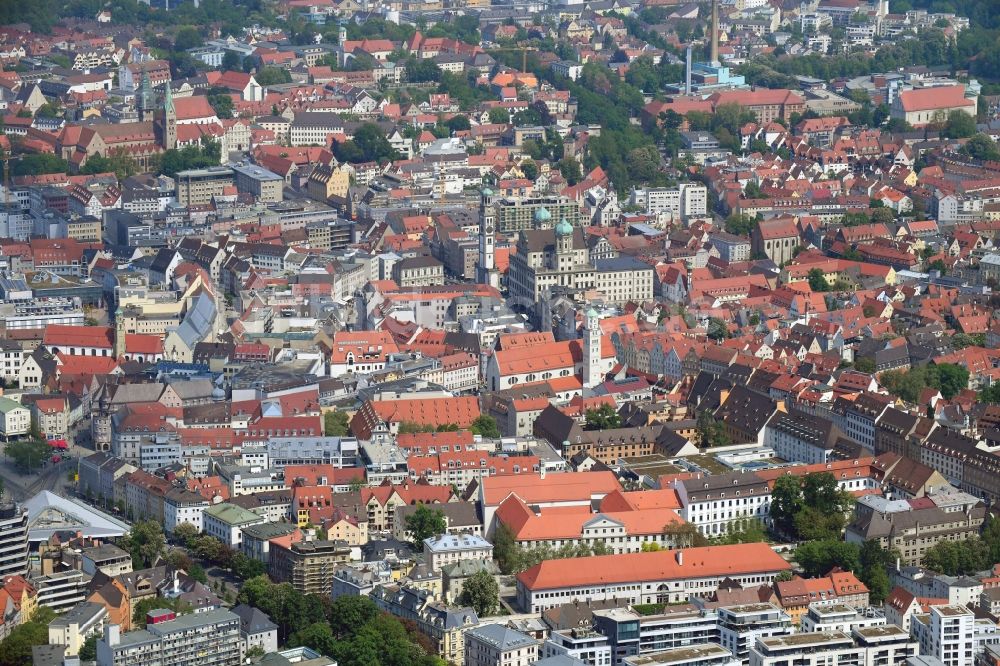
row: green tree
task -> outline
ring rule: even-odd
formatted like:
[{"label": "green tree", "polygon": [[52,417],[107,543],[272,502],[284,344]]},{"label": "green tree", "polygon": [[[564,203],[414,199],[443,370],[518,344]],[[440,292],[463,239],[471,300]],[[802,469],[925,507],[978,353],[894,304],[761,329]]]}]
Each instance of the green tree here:
[{"label": "green tree", "polygon": [[15,627],[7,637],[0,644],[0,666],[22,666],[32,663],[32,646],[48,644],[48,624],[55,618],[55,614],[50,608],[42,606],[35,609],[30,621]]},{"label": "green tree", "polygon": [[258,71],[254,78],[261,86],[265,87],[288,83],[291,83],[291,76],[287,69],[275,67],[264,67]]},{"label": "green tree", "polygon": [[942,363],[928,367],[928,383],[940,390],[945,399],[951,399],[961,391],[968,388],[970,374],[967,368],[956,364]]},{"label": "green tree", "polygon": [[165,545],[165,539],[161,524],[153,520],[142,520],[133,524],[128,535],[122,538],[120,545],[124,549],[129,552],[132,558],[133,569],[137,570],[152,567],[163,552]]},{"label": "green tree", "polygon": [[731,521],[727,526],[726,532],[716,540],[717,543],[724,544],[758,543],[766,541],[767,535],[765,527],[761,521],[750,517],[743,517]]},{"label": "green tree", "polygon": [[444,533],[448,527],[442,509],[433,509],[426,504],[420,502],[414,512],[406,516],[405,523],[407,531],[412,534],[412,543],[421,548],[424,540]]},{"label": "green tree", "polygon": [[702,448],[707,448],[727,446],[731,443],[729,436],[726,432],[723,424],[716,419],[708,410],[702,412],[698,415],[696,428],[698,440],[698,446]]},{"label": "green tree", "polygon": [[62,114],[58,105],[51,102],[46,102],[39,107],[35,113],[35,117],[46,118],[56,118],[61,116]]},{"label": "green tree", "polygon": [[895,219],[895,214],[892,209],[885,207],[880,207],[873,210],[872,211],[870,219],[872,223],[891,224]]},{"label": "green tree", "polygon": [[432,59],[422,59],[411,57],[406,62],[406,74],[407,80],[415,83],[426,82],[437,82],[441,80],[442,71]]},{"label": "green tree", "polygon": [[854,365],[855,369],[861,372],[870,374],[876,372],[876,366],[873,358],[869,357],[860,357],[855,359]]},{"label": "green tree", "polygon": [[463,131],[467,131],[471,129],[471,124],[469,119],[467,116],[458,114],[452,117],[445,124],[452,133]]},{"label": "green tree", "polygon": [[949,113],[945,127],[944,134],[950,138],[966,138],[971,137],[976,134],[976,118],[962,111],[954,110]]},{"label": "green tree", "polygon": [[675,548],[684,548],[701,547],[709,545],[709,541],[698,529],[695,525],[687,522],[680,523],[672,523],[665,526],[662,533],[671,540]]},{"label": "green tree", "polygon": [[81,647],[78,654],[80,660],[84,662],[97,660],[96,644],[98,636],[95,632],[87,638]]},{"label": "green tree", "polygon": [[472,607],[480,618],[486,617],[496,614],[500,606],[499,587],[495,578],[484,569],[480,569],[464,583],[460,599],[461,603]]},{"label": "green tree", "polygon": [[818,577],[827,575],[832,568],[837,567],[847,571],[857,571],[860,566],[860,547],[856,544],[835,540],[823,540],[821,541],[808,541],[799,546],[795,552],[795,560],[804,571],[808,577]]},{"label": "green tree", "polygon": [[780,534],[791,538],[797,534],[795,519],[803,507],[802,483],[798,477],[788,474],[777,478],[771,494],[770,517],[775,530]]},{"label": "green tree", "polygon": [[119,180],[123,180],[128,177],[134,174],[138,171],[138,165],[134,159],[126,153],[120,151],[116,151],[106,156],[95,155],[88,158],[84,166],[81,168],[80,173],[85,174],[95,174],[113,172]]},{"label": "green tree", "polygon": [[289,645],[293,647],[306,646],[326,656],[331,656],[335,653],[336,645],[336,640],[329,624],[324,622],[316,622],[294,633],[289,640]]},{"label": "green tree", "polygon": [[582,177],[580,163],[573,157],[564,157],[558,161],[557,165],[560,175],[565,179],[567,184],[572,186],[578,184]]},{"label": "green tree", "polygon": [[192,26],[183,26],[177,32],[174,41],[174,49],[177,51],[185,51],[202,46],[204,42],[198,29]]},{"label": "green tree", "polygon": [[234,105],[232,95],[221,93],[219,94],[212,94],[208,95],[208,101],[217,115],[221,119],[231,119],[233,116]]},{"label": "green tree", "polygon": [[39,153],[35,154],[28,154],[21,157],[16,161],[11,169],[11,173],[15,176],[23,176],[38,175],[54,173],[66,173],[68,169],[68,163],[64,160],[52,154],[46,153]]},{"label": "green tree", "polygon": [[470,429],[473,433],[489,439],[497,439],[501,437],[501,433],[498,425],[495,419],[491,416],[484,414],[475,419],[471,424]]},{"label": "green tree", "polygon": [[737,214],[735,213],[726,218],[724,225],[727,232],[733,234],[743,236],[749,236],[757,224],[756,220],[752,217],[744,214]]},{"label": "green tree", "polygon": [[947,275],[948,271],[947,266],[942,259],[937,259],[927,264],[927,271],[938,271],[942,276]]},{"label": "green tree", "polygon": [[184,522],[176,526],[172,535],[175,540],[185,546],[189,548],[194,541],[200,534],[196,526],[186,522]]},{"label": "green tree", "polygon": [[978,160],[989,161],[1000,161],[1000,149],[995,141],[987,135],[982,133],[979,133],[972,136],[963,146],[961,151],[968,156]]},{"label": "green tree", "polygon": [[146,617],[149,612],[156,609],[164,609],[173,611],[178,615],[188,614],[193,610],[190,604],[178,598],[169,598],[155,596],[145,598],[138,602],[132,606],[132,614],[133,628],[144,628],[146,625]]},{"label": "green tree", "polygon": [[586,410],[584,430],[603,430],[621,428],[621,418],[612,404],[603,404],[598,407]]},{"label": "green tree", "polygon": [[203,567],[197,563],[193,563],[186,571],[190,578],[206,585],[208,581],[207,575]]},{"label": "green tree", "polygon": [[508,110],[502,107],[493,107],[488,112],[488,118],[490,123],[495,124],[508,124],[510,121],[510,114]]},{"label": "green tree", "polygon": [[988,568],[992,563],[989,559],[989,547],[980,537],[973,537],[959,542],[941,540],[925,552],[922,561],[924,567],[950,576],[967,575]]},{"label": "green tree", "polygon": [[524,174],[525,178],[533,181],[537,179],[539,172],[538,165],[532,160],[527,160],[520,165],[520,168]]},{"label": "green tree", "polygon": [[869,600],[874,605],[881,604],[888,595],[891,588],[890,580],[887,572],[895,563],[899,553],[883,548],[878,541],[871,539],[862,544],[859,555],[860,569],[857,573],[859,577],[869,589]]},{"label": "green tree", "polygon": [[338,410],[332,410],[324,413],[324,434],[328,436],[347,436],[350,431],[348,416],[346,413]]},{"label": "green tree", "polygon": [[363,161],[374,161],[383,163],[397,159],[398,155],[389,143],[382,129],[374,123],[364,123],[356,130],[353,139],[348,143],[353,142],[361,152]]},{"label": "green tree", "polygon": [[221,67],[221,71],[241,71],[240,56],[234,51],[226,50],[223,56]]},{"label": "green tree", "polygon": [[815,292],[825,292],[830,290],[830,286],[826,279],[825,275],[822,269],[818,268],[812,268],[808,273],[808,282],[811,290]]},{"label": "green tree", "polygon": [[47,443],[41,439],[31,438],[32,439],[19,440],[8,442],[5,447],[5,454],[11,458],[16,466],[25,471],[30,471],[39,467],[47,460],[51,453],[51,449]]},{"label": "green tree", "polygon": [[707,337],[718,342],[720,342],[730,337],[730,333],[726,322],[716,317],[711,317],[708,322]]},{"label": "green tree", "polygon": [[501,523],[496,529],[494,535],[494,556],[502,573],[509,575],[520,571],[521,554],[519,550],[514,533],[507,525]]}]

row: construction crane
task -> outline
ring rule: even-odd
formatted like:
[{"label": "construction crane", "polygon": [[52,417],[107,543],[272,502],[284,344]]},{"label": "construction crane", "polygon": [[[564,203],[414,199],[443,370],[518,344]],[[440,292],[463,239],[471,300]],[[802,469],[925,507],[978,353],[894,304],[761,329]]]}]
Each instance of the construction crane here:
[{"label": "construction crane", "polygon": [[495,48],[487,49],[487,53],[494,52],[500,53],[505,52],[520,52],[522,55],[522,66],[521,71],[527,74],[527,55],[529,51],[538,51],[537,47],[504,47],[500,48]]}]

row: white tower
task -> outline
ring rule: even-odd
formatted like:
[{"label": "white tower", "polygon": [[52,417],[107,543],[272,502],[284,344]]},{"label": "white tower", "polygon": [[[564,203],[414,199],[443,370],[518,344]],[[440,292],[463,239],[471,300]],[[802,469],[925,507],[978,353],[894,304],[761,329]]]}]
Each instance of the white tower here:
[{"label": "white tower", "polygon": [[583,372],[582,383],[585,388],[592,388],[598,385],[602,380],[603,376],[600,370],[601,362],[601,335],[598,312],[590,307],[585,314],[585,326],[583,344]]},{"label": "white tower", "polygon": [[493,200],[493,191],[485,186],[481,192],[481,202],[479,232],[479,254],[477,282],[499,288],[499,276],[495,266],[495,226]]}]

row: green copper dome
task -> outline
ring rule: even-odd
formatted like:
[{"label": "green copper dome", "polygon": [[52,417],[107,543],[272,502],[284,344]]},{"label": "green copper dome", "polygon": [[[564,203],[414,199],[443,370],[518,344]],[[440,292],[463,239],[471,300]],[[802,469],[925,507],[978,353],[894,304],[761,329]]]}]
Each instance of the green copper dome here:
[{"label": "green copper dome", "polygon": [[560,222],[556,225],[555,230],[556,235],[564,236],[573,234],[573,226],[563,217]]},{"label": "green copper dome", "polygon": [[494,192],[488,187],[484,187],[481,192],[482,196],[488,197],[493,196]]},{"label": "green copper dome", "polygon": [[551,219],[551,214],[545,207],[541,207],[536,211],[535,216],[535,221],[542,223],[549,222]]}]

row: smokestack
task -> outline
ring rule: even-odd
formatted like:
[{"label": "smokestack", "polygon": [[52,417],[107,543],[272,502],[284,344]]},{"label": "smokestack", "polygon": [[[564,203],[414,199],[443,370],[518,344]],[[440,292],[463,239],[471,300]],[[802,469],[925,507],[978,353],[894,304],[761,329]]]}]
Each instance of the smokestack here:
[{"label": "smokestack", "polygon": [[692,45],[689,43],[686,50],[686,67],[685,94],[690,96],[692,92]]},{"label": "smokestack", "polygon": [[711,54],[710,58],[713,65],[719,64],[719,46],[718,42],[719,30],[718,0],[712,0],[711,13]]},{"label": "smokestack", "polygon": [[678,565],[683,566],[683,551],[681,550],[677,550],[675,554],[676,561]]}]

